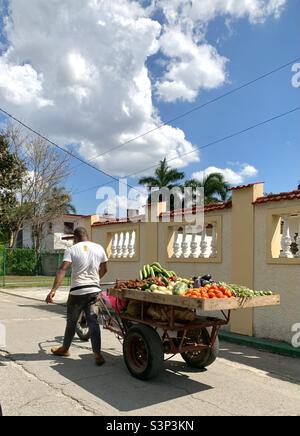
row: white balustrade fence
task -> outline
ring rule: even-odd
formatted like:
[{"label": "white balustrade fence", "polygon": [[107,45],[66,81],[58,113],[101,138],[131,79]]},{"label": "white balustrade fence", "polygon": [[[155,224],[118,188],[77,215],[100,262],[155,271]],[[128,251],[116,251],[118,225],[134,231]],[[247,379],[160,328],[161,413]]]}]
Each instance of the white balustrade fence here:
[{"label": "white balustrade fence", "polygon": [[300,215],[282,215],[283,227],[281,239],[281,243],[280,258],[287,258],[285,259],[294,258],[300,258]]},{"label": "white balustrade fence", "polygon": [[185,259],[192,258],[196,259],[207,258],[216,258],[218,254],[217,249],[217,242],[218,234],[217,223],[210,223],[203,228],[205,229],[201,229],[191,226],[187,226],[183,228],[174,229],[173,253],[172,257],[178,259]]},{"label": "white balustrade fence", "polygon": [[133,258],[136,253],[136,232],[131,230],[129,231],[117,232],[113,234],[112,238],[111,253],[111,258],[116,259],[120,259]]}]

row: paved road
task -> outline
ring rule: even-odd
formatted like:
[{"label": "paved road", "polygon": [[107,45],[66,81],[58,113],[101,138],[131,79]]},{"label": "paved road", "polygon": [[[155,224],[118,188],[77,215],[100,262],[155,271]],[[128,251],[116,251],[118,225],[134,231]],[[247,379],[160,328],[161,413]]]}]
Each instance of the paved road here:
[{"label": "paved road", "polygon": [[161,416],[220,415],[300,415],[300,369],[299,360],[279,356],[257,351],[252,349],[223,343],[219,360],[205,372],[199,373],[186,368],[181,358],[177,357],[166,363],[166,370],[158,380],[146,383],[133,379],[128,373],[123,363],[121,346],[114,336],[108,332],[103,333],[103,350],[108,363],[100,368],[94,366],[89,345],[75,341],[71,359],[55,358],[49,354],[51,346],[61,343],[65,323],[64,318],[64,308],[60,306],[47,306],[41,302],[0,293],[0,319],[7,329],[7,349],[0,352],[0,401],[5,415],[153,415]]}]

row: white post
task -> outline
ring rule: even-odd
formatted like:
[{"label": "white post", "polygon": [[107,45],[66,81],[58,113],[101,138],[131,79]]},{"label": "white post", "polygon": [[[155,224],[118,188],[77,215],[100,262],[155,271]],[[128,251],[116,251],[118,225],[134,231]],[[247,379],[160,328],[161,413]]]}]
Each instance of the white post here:
[{"label": "white post", "polygon": [[300,214],[298,217],[299,222],[298,220],[298,235],[296,239],[296,243],[298,247],[298,250],[296,254],[295,255],[296,258],[300,258]]},{"label": "white post", "polygon": [[129,232],[126,232],[124,239],[123,246],[123,258],[127,258],[129,254],[129,240],[130,236]]},{"label": "white post", "polygon": [[293,256],[291,249],[292,240],[290,235],[289,220],[289,215],[288,217],[287,215],[282,217],[284,222],[283,229],[283,233],[281,241],[281,245],[282,251],[280,255],[280,258],[292,258]]},{"label": "white post", "polygon": [[173,257],[176,258],[180,258],[180,254],[181,250],[180,251],[181,245],[179,243],[179,232],[177,231],[175,231],[174,235],[173,252]]},{"label": "white post", "polygon": [[182,255],[184,258],[188,258],[188,251],[189,247],[188,238],[187,228],[185,226],[184,230],[182,244]]},{"label": "white post", "polygon": [[132,258],[134,257],[135,253],[135,243],[136,235],[135,231],[132,231],[130,238],[129,247],[129,257]]},{"label": "white post", "polygon": [[118,237],[119,237],[118,233],[116,233],[113,235],[111,251],[112,253],[112,258],[116,258],[117,256]]},{"label": "white post", "polygon": [[205,223],[202,232],[200,247],[201,248],[200,257],[201,258],[205,258],[206,256],[207,249],[207,245],[208,245],[206,241],[206,226]]},{"label": "white post", "polygon": [[210,258],[215,258],[217,255],[217,225],[218,224],[214,223],[211,225],[213,226],[212,233],[211,247],[211,251]]},{"label": "white post", "polygon": [[119,236],[118,244],[117,249],[117,256],[118,258],[122,258],[123,256],[123,248],[124,238],[124,234],[122,231]]},{"label": "white post", "polygon": [[198,248],[197,233],[196,226],[193,231],[191,245],[191,252],[190,257],[193,258],[197,258],[198,256]]}]

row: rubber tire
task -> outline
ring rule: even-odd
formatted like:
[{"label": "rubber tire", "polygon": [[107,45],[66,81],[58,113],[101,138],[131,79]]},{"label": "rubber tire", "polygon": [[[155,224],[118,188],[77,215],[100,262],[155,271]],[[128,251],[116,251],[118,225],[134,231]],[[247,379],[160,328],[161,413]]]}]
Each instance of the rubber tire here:
[{"label": "rubber tire", "polygon": [[[192,368],[199,369],[203,369],[213,364],[218,357],[219,353],[219,338],[217,337],[215,342],[212,348],[209,348],[202,351],[198,359],[193,359],[190,357],[190,353],[181,353],[182,358],[183,358],[188,366]],[[210,343],[210,335],[207,329],[203,327],[202,331],[202,335],[203,343],[207,345]]]},{"label": "rubber tire", "polygon": [[[164,352],[163,345],[161,339],[157,333],[154,329],[148,326],[144,325],[135,325],[127,331],[124,339],[123,346],[123,352],[124,360],[128,370],[131,374],[135,378],[146,381],[158,377],[163,369],[164,365]],[[129,343],[133,336],[137,336],[136,335],[140,336],[144,342],[147,350],[148,356],[148,360],[147,365],[144,371],[140,372],[135,370],[130,364],[129,351]]]},{"label": "rubber tire", "polygon": [[[90,339],[90,331],[87,326],[87,332],[85,328],[83,331],[80,324],[78,321],[76,328],[76,333],[79,338],[82,342],[88,342]],[[85,320],[85,324],[87,325],[86,320]],[[85,319],[85,316],[83,314],[84,318]]]}]

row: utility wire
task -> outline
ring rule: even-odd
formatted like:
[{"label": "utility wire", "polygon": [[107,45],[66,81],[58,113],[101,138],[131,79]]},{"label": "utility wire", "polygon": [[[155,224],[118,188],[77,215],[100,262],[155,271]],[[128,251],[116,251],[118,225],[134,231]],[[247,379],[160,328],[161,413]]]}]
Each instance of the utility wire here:
[{"label": "utility wire", "polygon": [[0,112],[1,112],[10,118],[18,123],[22,126],[30,131],[42,139],[58,149],[63,152],[67,154],[73,158],[77,160],[91,168],[112,179],[129,187],[139,192],[139,193],[143,193],[142,192],[124,182],[121,182],[120,179],[119,179],[91,164],[80,157],[73,154],[73,153],[57,144],[42,134],[32,128],[15,117],[2,108],[0,106]]},{"label": "utility wire", "polygon": [[[211,142],[204,145],[195,147],[194,149],[188,152],[174,158],[168,159],[167,162],[168,163],[181,158],[185,156],[189,155],[199,150],[201,150],[226,141],[233,138],[268,124],[277,120],[285,117],[300,110],[300,106],[285,112],[263,121],[255,124],[244,129],[223,137]],[[134,176],[147,171],[154,168],[157,168],[157,164],[126,176],[125,178],[133,177]],[[78,195],[82,193],[87,192],[94,189],[106,186],[113,182],[109,182],[109,183],[85,189],[86,190],[74,192],[74,195]]]},{"label": "utility wire", "polygon": [[[202,150],[217,144],[228,140],[255,129],[287,116],[291,114],[300,110],[300,105],[298,107],[268,119],[256,124],[234,133],[226,136],[204,145],[195,147],[194,149],[188,152],[181,155],[167,160],[167,164],[168,163],[186,156],[191,154],[199,150]],[[125,177],[132,177],[141,173],[157,167],[157,164],[152,166],[131,174]]]},{"label": "utility wire", "polygon": [[[170,124],[195,112],[204,108],[229,96],[262,80],[296,63],[300,60],[300,57],[297,58],[274,69],[231,90],[223,94],[189,110],[175,117],[164,122],[152,129],[147,131],[124,142],[114,147],[107,150],[102,153],[90,158],[85,162],[90,162],[121,148],[158,130],[165,126]],[[77,165],[80,166],[81,164]]]}]

